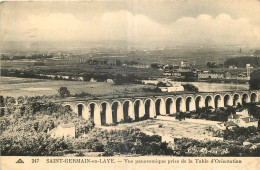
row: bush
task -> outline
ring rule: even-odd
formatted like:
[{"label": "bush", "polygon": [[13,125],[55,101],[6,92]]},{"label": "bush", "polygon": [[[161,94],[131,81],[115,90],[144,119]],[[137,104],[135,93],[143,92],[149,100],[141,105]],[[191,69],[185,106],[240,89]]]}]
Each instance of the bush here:
[{"label": "bush", "polygon": [[60,87],[60,90],[59,88],[58,92],[61,98],[62,96],[62,98],[70,96],[70,91],[66,88],[68,87]]},{"label": "bush", "polygon": [[172,154],[172,150],[168,148],[168,144],[161,141],[161,136],[149,136],[142,132],[138,129],[132,129],[124,130],[104,131],[96,129],[89,131],[89,133],[83,136],[79,136],[78,138],[53,138],[48,135],[42,127],[50,117],[46,115],[42,122],[38,123],[38,131],[35,130],[35,123],[39,120],[31,121],[25,121],[19,120],[16,126],[4,131],[0,137],[1,143],[0,147],[2,155],[7,156],[48,156],[63,155],[67,151],[73,152],[84,149],[90,152],[104,152],[104,156],[110,156],[116,154],[123,154],[146,155],[168,155]]},{"label": "bush", "polygon": [[131,74],[124,76],[120,74],[117,74],[115,78],[115,82],[114,80],[115,85],[132,84],[130,83],[140,84],[142,83],[138,80],[138,77],[133,74]]},{"label": "bush", "polygon": [[226,140],[234,140],[243,142],[244,141],[248,139],[250,139],[250,137],[254,136],[259,134],[259,129],[258,129],[254,127],[250,127],[246,128],[240,127],[241,128],[237,128],[231,131],[230,130],[226,130],[225,129],[223,138]]},{"label": "bush", "polygon": [[188,91],[199,92],[198,88],[192,84],[186,84],[184,85],[183,86],[185,91]]},{"label": "bush", "polygon": [[181,138],[179,139],[175,139],[174,155],[177,156],[250,156],[257,153],[255,151],[259,148],[252,149],[246,148],[241,145],[241,144],[233,142],[213,141],[200,141],[192,139],[185,138]]},{"label": "bush", "polygon": [[145,155],[170,155],[172,152],[172,150],[168,148],[168,144],[163,142],[161,142],[161,137],[159,136],[153,135],[155,136],[149,136],[142,132],[138,129],[130,129],[128,130],[113,131],[107,132],[105,131],[103,135],[104,135],[106,140],[104,142],[104,155],[109,156],[116,154],[124,154]]},{"label": "bush", "polygon": [[65,150],[69,147],[63,139],[56,139],[49,137],[46,133],[28,132],[23,131],[25,132],[7,133],[3,133],[0,138],[1,142],[0,149],[1,147],[1,154],[5,156],[35,156],[50,155],[54,156],[55,155],[57,151],[61,151]]}]

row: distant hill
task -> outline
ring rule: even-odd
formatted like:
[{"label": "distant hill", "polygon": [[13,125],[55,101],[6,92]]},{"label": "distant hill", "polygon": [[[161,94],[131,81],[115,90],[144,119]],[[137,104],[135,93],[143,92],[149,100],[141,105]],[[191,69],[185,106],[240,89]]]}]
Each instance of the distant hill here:
[{"label": "distant hill", "polygon": [[230,58],[228,59],[223,63],[227,66],[234,65],[240,68],[245,68],[247,63],[248,64],[249,64],[254,67],[260,67],[260,57],[237,57],[233,58]]}]

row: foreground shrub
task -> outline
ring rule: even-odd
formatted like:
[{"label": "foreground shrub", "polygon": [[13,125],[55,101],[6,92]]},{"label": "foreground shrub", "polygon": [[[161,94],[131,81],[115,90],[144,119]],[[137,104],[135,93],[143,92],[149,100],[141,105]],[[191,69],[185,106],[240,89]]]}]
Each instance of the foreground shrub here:
[{"label": "foreground shrub", "polygon": [[83,149],[90,152],[104,152],[104,156],[110,156],[116,154],[123,154],[146,155],[172,155],[172,150],[168,148],[168,144],[164,142],[161,142],[161,138],[158,136],[149,136],[143,133],[137,129],[128,129],[130,130],[110,131],[93,130],[85,137],[63,139],[65,138],[52,138],[45,133],[29,132],[6,133],[3,133],[0,138],[1,142],[0,148],[3,155],[8,156],[10,155],[15,156],[50,156],[57,155],[62,151],[74,151],[78,150]]},{"label": "foreground shrub", "polygon": [[231,131],[232,130],[225,130],[224,132],[224,136],[223,136],[225,140],[231,140],[240,141],[242,142],[250,138],[251,137],[255,136],[259,134],[259,129],[255,127],[249,127],[247,128],[241,127],[239,128],[235,128],[235,129]]},{"label": "foreground shrub", "polygon": [[85,152],[103,152],[103,156],[122,155],[162,155],[185,156],[260,156],[260,145],[255,144],[248,146],[243,146],[240,142],[220,141],[202,141],[186,138],[175,139],[175,143],[170,145],[165,142],[161,142],[161,137],[156,135],[150,136],[145,134],[138,129],[119,130],[109,131],[103,131],[98,129],[94,129],[85,135],[77,138],[52,138],[43,132],[38,133],[36,132],[28,132],[22,131],[15,133],[3,133],[0,138],[1,142],[0,147],[2,156],[48,156],[63,155],[66,153],[72,153],[79,152],[81,156]]},{"label": "foreground shrub", "polygon": [[260,156],[260,145],[254,145],[253,147],[249,146],[247,147],[243,146],[240,142],[235,142],[225,141],[227,142],[219,141],[200,141],[192,139],[184,138],[180,138],[182,139],[176,139],[175,141],[175,145],[173,149],[174,152],[173,155],[178,156],[230,156]]},{"label": "foreground shrub", "polygon": [[46,133],[26,132],[19,132],[15,133],[3,133],[0,138],[1,142],[0,148],[1,150],[1,155],[6,156],[30,156],[55,155],[57,151],[61,151],[65,150],[69,147],[68,146],[65,140],[61,139],[56,139],[49,137]]}]

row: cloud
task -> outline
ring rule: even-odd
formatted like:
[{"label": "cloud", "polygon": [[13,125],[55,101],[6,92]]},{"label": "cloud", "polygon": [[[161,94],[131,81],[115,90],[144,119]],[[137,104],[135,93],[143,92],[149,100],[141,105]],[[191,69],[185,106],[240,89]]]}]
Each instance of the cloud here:
[{"label": "cloud", "polygon": [[182,35],[187,40],[196,43],[196,42],[222,44],[256,44],[260,42],[259,36],[260,34],[258,26],[250,24],[249,20],[245,18],[232,19],[228,14],[220,14],[214,18],[206,14],[202,14],[195,18],[189,18],[185,17],[178,20],[170,26],[173,28],[173,32],[175,32],[175,37],[181,41],[181,37],[177,35]]},{"label": "cloud", "polygon": [[159,23],[145,15],[141,14],[134,14],[125,10],[121,10],[119,11],[109,12],[92,17],[81,19],[69,13],[53,13],[46,15],[29,15],[25,20],[11,21],[3,21],[2,28],[4,35],[4,40],[51,41],[76,41],[74,40],[89,41],[118,40],[125,40],[133,42],[146,43],[160,41],[171,42],[175,44],[194,44],[198,43],[225,44],[247,44],[254,45],[260,43],[260,29],[258,25],[254,25],[246,18],[241,17],[235,19],[223,12],[215,17],[207,14],[202,14],[196,17],[182,17],[174,22],[167,24]]}]

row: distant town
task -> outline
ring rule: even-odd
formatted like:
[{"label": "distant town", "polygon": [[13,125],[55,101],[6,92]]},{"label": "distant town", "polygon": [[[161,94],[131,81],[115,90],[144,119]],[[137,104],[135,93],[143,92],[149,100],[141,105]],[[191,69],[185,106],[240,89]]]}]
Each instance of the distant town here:
[{"label": "distant town", "polygon": [[[110,52],[90,52],[82,54],[68,54],[64,53],[40,54],[13,55],[9,54],[1,54],[1,58],[3,61],[1,72],[2,76],[22,77],[33,78],[79,81],[102,82],[112,83],[116,81],[116,76],[128,77],[133,76],[135,80],[126,78],[127,81],[133,81],[131,82],[122,82],[124,83],[145,82],[145,80],[157,80],[163,78],[175,81],[184,81],[191,82],[202,81],[207,82],[248,83],[250,79],[250,74],[255,68],[260,67],[259,50],[255,50],[253,53],[245,54],[248,56],[241,55],[241,47],[237,57],[233,58],[228,58],[224,63],[214,62],[198,63],[194,61],[181,60],[179,62],[172,62],[172,64],[165,64],[156,62],[148,64],[138,56],[148,55],[154,56],[156,52],[160,52],[160,50],[150,51],[131,51],[115,52],[115,49]],[[73,73],[67,70],[68,67],[74,70]],[[18,63],[24,66],[19,68]],[[165,63],[169,63],[166,59]],[[55,68],[51,67],[55,64]]]}]

